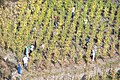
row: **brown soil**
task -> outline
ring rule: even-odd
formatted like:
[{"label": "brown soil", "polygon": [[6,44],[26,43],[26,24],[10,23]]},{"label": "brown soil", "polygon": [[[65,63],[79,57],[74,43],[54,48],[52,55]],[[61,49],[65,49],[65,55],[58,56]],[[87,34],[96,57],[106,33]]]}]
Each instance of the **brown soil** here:
[{"label": "brown soil", "polygon": [[24,70],[22,76],[21,75],[22,80],[80,80],[80,79],[82,80],[82,78],[84,75],[95,76],[96,74],[96,73],[100,72],[98,73],[103,74],[103,70],[104,68],[107,73],[110,69],[110,67],[115,69],[117,73],[118,70],[120,70],[120,57],[117,55],[116,55],[112,58],[107,57],[105,60],[105,61],[100,60],[102,59],[98,59],[97,64],[96,62],[92,62],[87,65],[86,65],[84,61],[80,61],[82,62],[78,64],[71,64],[65,63],[67,64],[62,67],[57,66],[59,65],[53,66],[50,67],[52,68],[43,69],[45,70],[40,69],[36,70],[29,70],[28,72]]}]

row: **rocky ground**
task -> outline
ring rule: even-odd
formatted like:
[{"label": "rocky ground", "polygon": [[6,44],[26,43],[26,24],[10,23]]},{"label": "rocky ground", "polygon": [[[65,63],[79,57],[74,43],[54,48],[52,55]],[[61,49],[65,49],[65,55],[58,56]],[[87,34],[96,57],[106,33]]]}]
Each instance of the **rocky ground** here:
[{"label": "rocky ground", "polygon": [[88,74],[90,78],[91,77],[95,76],[98,72],[101,76],[103,74],[103,70],[105,70],[107,72],[111,69],[113,69],[114,68],[116,72],[119,70],[120,70],[120,56],[116,54],[113,58],[112,58],[107,57],[104,62],[100,59],[99,58],[97,62],[90,62],[87,66],[84,61],[79,62],[81,63],[76,64],[72,63],[70,64],[66,62],[64,62],[62,67],[60,67],[57,63],[56,66],[51,65],[49,68],[45,69],[37,69],[33,68],[33,66],[32,64],[32,68],[29,69],[29,71],[27,71],[23,69],[23,71],[22,75],[18,75],[17,72],[17,63],[16,56],[15,54],[8,51],[3,51],[0,47],[0,55],[1,53],[0,58],[0,80],[14,80],[18,79],[25,80],[78,80],[82,79],[80,80],[85,80],[85,78]]},{"label": "rocky ground", "polygon": [[[73,64],[69,65],[66,67],[59,68],[55,68],[55,67],[49,70],[37,71],[36,70],[34,71],[26,72],[25,74],[23,73],[22,79],[23,77],[25,80],[29,80],[27,79],[32,80],[86,80],[85,77],[87,75],[89,75],[91,77],[95,76],[98,72],[101,76],[103,73],[104,68],[107,73],[109,70],[114,68],[116,73],[119,69],[120,71],[120,64],[119,60],[120,62],[120,57],[118,56],[115,57],[111,59],[109,58],[104,59],[107,61],[104,62],[101,60],[98,61],[98,63],[93,62],[89,64],[86,66],[84,62],[80,63],[82,64]],[[111,67],[110,69],[110,65],[111,63]],[[26,73],[27,73],[29,74],[25,75]],[[88,71],[85,71],[86,70]]]},{"label": "rocky ground", "polygon": [[11,52],[7,51],[5,51],[0,48],[0,80],[4,80],[5,79],[9,80],[11,78],[12,74],[12,72],[16,71],[17,67],[17,60],[15,58],[15,54]]}]

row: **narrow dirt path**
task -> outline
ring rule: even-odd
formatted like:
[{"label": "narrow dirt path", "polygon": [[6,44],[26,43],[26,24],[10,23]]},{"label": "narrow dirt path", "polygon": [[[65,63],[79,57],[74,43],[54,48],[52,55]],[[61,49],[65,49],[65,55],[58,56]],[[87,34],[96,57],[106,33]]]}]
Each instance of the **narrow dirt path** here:
[{"label": "narrow dirt path", "polygon": [[[70,65],[67,67],[63,67],[58,69],[56,68],[50,70],[36,71],[33,70],[28,72],[25,71],[22,75],[22,79],[29,80],[79,80],[85,77],[85,75],[89,75],[91,77],[96,75],[96,73],[98,73],[103,74],[103,70],[104,68],[107,73],[110,69],[110,65],[111,63],[111,68],[114,68],[116,72],[119,70],[120,70],[120,57],[118,56],[114,56],[114,57],[110,59],[111,58],[106,58],[104,63],[100,58],[98,61],[98,63],[92,62],[90,65],[89,63],[86,67],[85,63],[82,63],[78,65],[79,64],[74,64]],[[87,71],[84,70],[88,69],[87,70]]]}]

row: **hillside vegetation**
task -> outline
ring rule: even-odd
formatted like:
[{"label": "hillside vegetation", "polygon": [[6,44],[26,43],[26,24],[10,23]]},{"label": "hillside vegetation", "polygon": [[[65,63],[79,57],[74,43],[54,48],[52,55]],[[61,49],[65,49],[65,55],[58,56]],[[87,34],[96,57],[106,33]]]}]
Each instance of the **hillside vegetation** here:
[{"label": "hillside vegetation", "polygon": [[[64,66],[66,62],[70,63],[70,64],[74,63],[78,64],[82,62],[83,60],[87,63],[85,64],[91,63],[91,56],[93,48],[96,44],[97,48],[96,59],[96,63],[99,57],[100,58],[104,61],[106,57],[108,57],[112,58],[116,55],[119,56],[120,54],[120,20],[120,4],[119,0],[0,0],[0,47],[4,50],[11,51],[16,54],[17,57],[21,62],[24,55],[25,46],[29,46],[36,43],[36,48],[32,53],[30,57],[29,68],[31,68],[30,64],[31,65],[33,66],[34,62],[38,68],[46,69],[50,67],[51,64],[54,64],[54,66]],[[11,68],[10,64],[12,64],[14,64],[9,62],[5,62],[1,55],[5,54],[1,52],[0,59],[0,65],[2,65],[1,69],[0,70],[1,74],[6,72],[9,66]],[[72,15],[72,10],[74,6],[75,8],[75,14],[73,18],[71,17]],[[55,18],[57,15],[57,27],[54,26]],[[9,69],[9,73],[5,75],[3,74],[5,76],[9,76],[10,72],[10,70]],[[111,75],[114,77],[110,79],[114,79],[115,75]],[[5,68],[3,67],[6,66]]]},{"label": "hillside vegetation", "polygon": [[[77,63],[81,61],[84,58],[87,64],[90,60],[91,62],[90,56],[92,52],[93,46],[96,44],[98,48],[97,49],[96,60],[100,57],[104,59],[106,56],[113,57],[115,53],[119,55],[120,49],[119,50],[120,40],[120,8],[120,2],[113,0],[10,0],[6,1],[4,0],[0,0],[0,45],[3,49],[10,50],[17,55],[18,59],[22,59],[25,46],[29,46],[35,42],[37,43],[37,47],[35,51],[34,50],[31,57],[31,61],[32,60],[30,64],[32,64],[33,60],[37,59],[41,62],[44,61],[45,65],[47,65],[51,63],[59,63],[61,66],[64,61],[74,62]],[[58,16],[58,24],[57,28],[54,27],[54,16]],[[75,16],[71,19],[72,11],[73,7],[75,7]],[[90,39],[88,43],[87,44],[86,39],[88,38]]]}]

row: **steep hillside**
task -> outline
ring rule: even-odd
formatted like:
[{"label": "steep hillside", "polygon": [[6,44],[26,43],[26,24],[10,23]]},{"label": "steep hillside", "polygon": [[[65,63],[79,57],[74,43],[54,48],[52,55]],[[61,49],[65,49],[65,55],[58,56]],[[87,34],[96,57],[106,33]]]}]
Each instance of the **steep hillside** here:
[{"label": "steep hillside", "polygon": [[[30,46],[35,44],[36,46],[30,57],[29,65],[28,66],[30,70],[31,68],[30,64],[31,65],[33,66],[35,62],[37,66],[37,67],[41,67],[41,69],[48,69],[51,65],[56,66],[63,67],[67,61],[70,64],[79,64],[83,61],[84,61],[86,65],[87,65],[92,62],[92,55],[94,51],[94,49],[96,49],[95,56],[95,61],[98,62],[98,59],[102,59],[104,62],[107,57],[113,58],[115,55],[120,56],[120,22],[120,4],[119,0],[0,0],[0,46],[3,50],[11,52],[11,56],[14,52],[15,57],[21,62],[24,55],[25,48],[26,46],[30,47]],[[14,63],[17,65],[17,62]],[[5,55],[7,54],[2,54]]]}]

